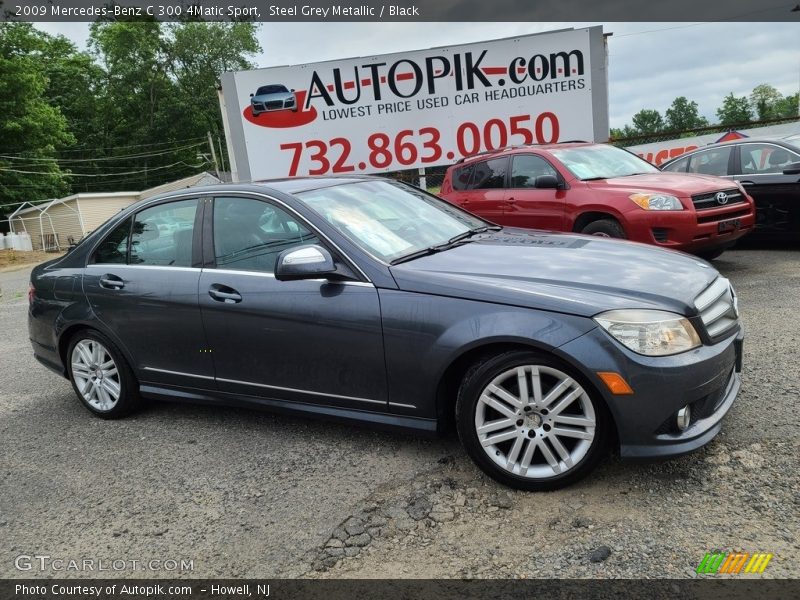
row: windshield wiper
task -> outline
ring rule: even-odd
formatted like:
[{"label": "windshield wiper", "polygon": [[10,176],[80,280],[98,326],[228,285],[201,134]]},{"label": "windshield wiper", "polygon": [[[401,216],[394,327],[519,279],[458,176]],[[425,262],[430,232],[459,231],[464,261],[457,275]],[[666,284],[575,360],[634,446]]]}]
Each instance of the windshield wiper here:
[{"label": "windshield wiper", "polygon": [[412,253],[402,256],[391,261],[390,264],[394,265],[409,261],[419,257],[432,254],[452,248],[460,242],[464,242],[474,235],[491,230],[496,231],[502,227],[493,225],[491,226],[487,225],[485,226],[477,227],[461,233],[452,237],[446,242],[421,249]]},{"label": "windshield wiper", "polygon": [[586,181],[603,180],[607,179],[607,177],[599,176],[594,176],[596,177],[591,177],[582,179],[581,181]]}]

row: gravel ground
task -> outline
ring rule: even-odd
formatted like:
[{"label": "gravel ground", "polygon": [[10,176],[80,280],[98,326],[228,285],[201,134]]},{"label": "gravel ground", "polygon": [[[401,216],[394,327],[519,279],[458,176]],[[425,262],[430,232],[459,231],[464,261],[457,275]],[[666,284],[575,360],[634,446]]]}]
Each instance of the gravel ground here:
[{"label": "gravel ground", "polygon": [[632,465],[609,457],[592,477],[569,489],[543,494],[512,492],[484,477],[463,454],[455,438],[430,440],[260,412],[156,403],[127,421],[103,422],[82,409],[68,384],[34,362],[27,339],[25,290],[29,270],[0,273],[0,357],[0,577],[86,576],[92,573],[17,571],[13,561],[19,554],[44,554],[65,559],[192,559],[193,571],[105,571],[102,576],[279,577],[523,577],[691,577],[706,551],[772,552],[774,557],[762,577],[799,577],[800,483],[797,476],[800,459],[800,324],[800,250],[750,250],[728,252],[715,265],[735,283],[746,329],[744,387],[716,440],[698,453],[666,462]]}]

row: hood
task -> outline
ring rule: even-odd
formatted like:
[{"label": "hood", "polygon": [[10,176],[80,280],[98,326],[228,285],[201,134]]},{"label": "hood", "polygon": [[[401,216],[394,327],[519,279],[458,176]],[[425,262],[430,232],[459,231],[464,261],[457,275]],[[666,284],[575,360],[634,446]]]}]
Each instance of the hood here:
[{"label": "hood", "polygon": [[706,262],[686,254],[628,241],[581,235],[543,232],[506,228],[500,231],[473,237],[472,242],[393,266],[391,271],[400,289],[404,290],[526,307],[589,317],[606,310],[625,308],[663,309],[687,315],[696,314],[693,304],[695,297],[718,276],[717,271]]},{"label": "hood", "polygon": [[623,191],[631,193],[642,192],[657,192],[686,197],[698,194],[738,188],[735,182],[724,178],[706,175],[660,172],[605,179],[587,182],[590,188],[598,190],[607,189],[615,191]]}]

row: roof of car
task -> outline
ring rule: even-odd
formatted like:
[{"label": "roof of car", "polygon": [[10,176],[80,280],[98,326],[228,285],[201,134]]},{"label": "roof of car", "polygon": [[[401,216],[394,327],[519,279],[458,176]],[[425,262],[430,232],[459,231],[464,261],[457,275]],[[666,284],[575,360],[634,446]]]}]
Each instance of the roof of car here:
[{"label": "roof of car", "polygon": [[453,166],[466,164],[470,164],[476,161],[490,159],[493,157],[503,156],[539,150],[547,151],[557,149],[601,145],[593,142],[580,141],[576,140],[574,141],[569,141],[553,143],[510,146],[494,150],[491,150],[471,155],[458,160]]},{"label": "roof of car", "polygon": [[718,142],[700,146],[692,150],[683,153],[661,164],[659,168],[662,169],[668,165],[674,163],[691,155],[710,149],[733,145],[748,143],[767,143],[774,144],[795,152],[800,152],[798,145],[788,142],[782,139],[771,138],[767,137],[746,137]]}]

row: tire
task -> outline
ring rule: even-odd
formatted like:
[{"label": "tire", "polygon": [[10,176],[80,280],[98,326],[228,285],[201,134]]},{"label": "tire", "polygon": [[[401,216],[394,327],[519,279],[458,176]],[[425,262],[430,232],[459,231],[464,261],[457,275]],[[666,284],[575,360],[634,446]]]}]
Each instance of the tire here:
[{"label": "tire", "polygon": [[[466,451],[479,468],[495,480],[512,488],[529,491],[550,491],[571,485],[590,473],[607,451],[610,416],[596,392],[573,370],[550,356],[532,351],[512,351],[481,360],[468,370],[460,387],[456,404],[456,420],[459,436]],[[518,376],[525,372],[528,402],[514,406],[507,399],[522,396]],[[545,405],[540,401],[563,383],[563,388]],[[534,393],[534,373],[538,374],[541,394]],[[489,386],[500,389],[500,397],[494,392],[487,396]],[[534,402],[537,395],[541,398],[539,403]],[[494,438],[495,444],[486,443]],[[479,426],[485,430],[479,434]]]},{"label": "tire", "polygon": [[602,219],[590,223],[581,230],[581,233],[591,235],[621,239],[628,239],[622,227],[619,222],[613,219]]},{"label": "tire", "polygon": [[[136,410],[142,403],[138,388],[138,383],[127,362],[115,345],[104,335],[96,330],[80,330],[71,338],[66,355],[69,377],[77,396],[84,406],[96,416],[107,419],[121,418]],[[113,395],[117,391],[116,399]]]},{"label": "tire", "polygon": [[727,250],[727,245],[726,247],[716,248],[709,250],[697,251],[695,254],[699,257],[707,261],[711,261],[717,258],[723,254]]}]

